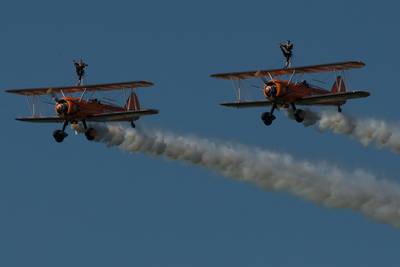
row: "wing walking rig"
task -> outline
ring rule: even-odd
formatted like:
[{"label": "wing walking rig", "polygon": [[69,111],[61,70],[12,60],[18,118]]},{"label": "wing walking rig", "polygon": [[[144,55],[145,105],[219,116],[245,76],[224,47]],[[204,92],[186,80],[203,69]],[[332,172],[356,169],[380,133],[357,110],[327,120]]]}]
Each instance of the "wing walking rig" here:
[{"label": "wing walking rig", "polygon": [[[71,124],[72,128],[77,129],[80,122],[84,129],[87,140],[94,140],[96,136],[96,132],[94,128],[88,126],[87,122],[130,122],[132,127],[135,127],[135,122],[142,116],[158,114],[159,110],[141,108],[138,96],[134,89],[151,87],[154,83],[147,81],[133,81],[101,84],[85,85],[81,85],[83,73],[78,73],[79,78],[77,86],[32,88],[24,89],[10,89],[5,91],[9,93],[25,96],[31,109],[32,115],[28,117],[17,117],[16,120],[29,122],[42,123],[62,123],[62,128],[54,131],[53,136],[57,142],[62,142],[68,134],[65,132],[67,124]],[[86,96],[109,91],[122,91],[126,99],[125,105],[119,105],[112,99],[108,98],[100,99]],[[55,115],[51,116],[42,116],[38,109],[41,97],[50,96],[52,100],[46,103],[54,105]]]},{"label": "wing walking rig", "polygon": [[[339,112],[342,112],[342,107],[348,100],[352,99],[368,97],[370,93],[366,91],[347,91],[343,77],[337,74],[350,69],[361,68],[366,65],[360,61],[348,61],[335,63],[306,66],[289,68],[225,73],[212,74],[211,77],[233,81],[236,91],[236,102],[231,102],[221,103],[222,106],[241,108],[260,107],[271,106],[270,112],[263,112],[260,116],[265,125],[271,125],[276,118],[273,114],[274,110],[280,107],[293,109],[295,118],[297,122],[302,122],[305,118],[305,113],[302,109],[297,109],[297,105],[311,106],[315,105],[322,106],[336,106]],[[262,80],[263,84],[263,91],[264,99],[248,101],[241,99],[241,80],[250,79],[258,78]],[[294,76],[299,75],[317,73],[324,72],[335,72],[336,78],[331,89],[329,90],[311,84],[305,80],[294,82]],[[289,79],[280,79],[285,75],[289,76]]]}]

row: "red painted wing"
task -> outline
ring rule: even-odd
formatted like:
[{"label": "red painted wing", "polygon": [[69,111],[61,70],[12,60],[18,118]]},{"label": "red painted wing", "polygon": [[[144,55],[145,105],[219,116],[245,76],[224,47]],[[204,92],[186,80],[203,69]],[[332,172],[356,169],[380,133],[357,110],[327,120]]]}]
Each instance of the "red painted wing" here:
[{"label": "red painted wing", "polygon": [[153,82],[143,81],[132,81],[128,82],[124,82],[103,84],[87,85],[78,86],[58,87],[45,87],[41,88],[19,89],[10,89],[5,92],[11,93],[30,96],[35,95],[44,95],[63,92],[65,94],[79,92],[83,92],[86,88],[86,92],[95,91],[106,91],[123,89],[132,88],[145,87],[149,87],[153,85]]},{"label": "red painted wing", "polygon": [[259,77],[268,77],[269,75],[274,76],[286,75],[296,73],[296,74],[305,73],[313,73],[326,72],[339,71],[351,69],[364,67],[366,65],[360,61],[346,61],[348,62],[343,62],[326,64],[306,66],[283,69],[260,70],[256,71],[238,72],[224,73],[216,74],[212,74],[211,77],[232,80],[247,79]]}]

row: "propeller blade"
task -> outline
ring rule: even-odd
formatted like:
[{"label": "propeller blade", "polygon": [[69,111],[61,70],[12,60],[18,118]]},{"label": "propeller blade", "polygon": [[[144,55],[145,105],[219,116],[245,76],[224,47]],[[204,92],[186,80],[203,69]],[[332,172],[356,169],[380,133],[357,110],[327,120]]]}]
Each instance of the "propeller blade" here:
[{"label": "propeller blade", "polygon": [[54,106],[54,103],[47,101],[42,101],[42,103],[47,104],[53,106]]},{"label": "propeller blade", "polygon": [[52,88],[49,88],[46,93],[50,95],[55,102],[57,102],[60,100],[56,97],[58,96],[54,93]]},{"label": "propeller blade", "polygon": [[264,83],[265,84],[268,82],[266,78],[264,77],[260,77],[260,78]]}]

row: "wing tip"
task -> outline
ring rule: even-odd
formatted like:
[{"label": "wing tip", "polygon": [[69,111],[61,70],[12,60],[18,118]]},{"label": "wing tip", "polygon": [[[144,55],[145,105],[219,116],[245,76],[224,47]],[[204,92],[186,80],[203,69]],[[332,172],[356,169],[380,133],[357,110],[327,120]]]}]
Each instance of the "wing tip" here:
[{"label": "wing tip", "polygon": [[368,97],[372,94],[368,91],[352,91],[355,93],[359,95],[361,96],[359,97]]},{"label": "wing tip", "polygon": [[3,91],[7,93],[14,94],[22,95],[24,94],[20,93],[18,89],[10,89]]},{"label": "wing tip", "polygon": [[227,107],[240,108],[241,106],[239,105],[243,102],[225,102],[218,104],[225,107]]},{"label": "wing tip", "polygon": [[157,109],[149,109],[149,112],[154,115],[158,114],[161,112]]},{"label": "wing tip", "polygon": [[143,81],[139,81],[141,82],[145,84],[146,84],[147,87],[154,86],[154,83],[150,81],[145,80]]},{"label": "wing tip", "polygon": [[224,74],[219,73],[217,74],[211,74],[210,77],[219,79],[223,79],[224,77],[223,78]]},{"label": "wing tip", "polygon": [[222,102],[224,103],[219,103],[219,105],[224,106],[231,106],[235,104],[231,102]]},{"label": "wing tip", "polygon": [[366,63],[362,62],[364,61],[359,60],[357,61],[351,61],[351,63],[353,63],[357,64],[360,68],[366,66]]}]

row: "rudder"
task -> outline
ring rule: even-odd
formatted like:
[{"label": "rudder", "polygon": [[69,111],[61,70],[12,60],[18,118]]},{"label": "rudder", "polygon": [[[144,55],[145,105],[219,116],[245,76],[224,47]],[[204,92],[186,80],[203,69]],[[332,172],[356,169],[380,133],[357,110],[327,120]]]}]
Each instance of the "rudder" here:
[{"label": "rudder", "polygon": [[334,93],[342,92],[346,92],[346,88],[343,78],[341,76],[337,76],[336,79],[336,80],[333,85],[331,89],[331,92]]},{"label": "rudder", "polygon": [[139,99],[136,93],[134,92],[133,91],[129,97],[128,98],[125,107],[128,111],[135,111],[140,110],[140,104]]}]

